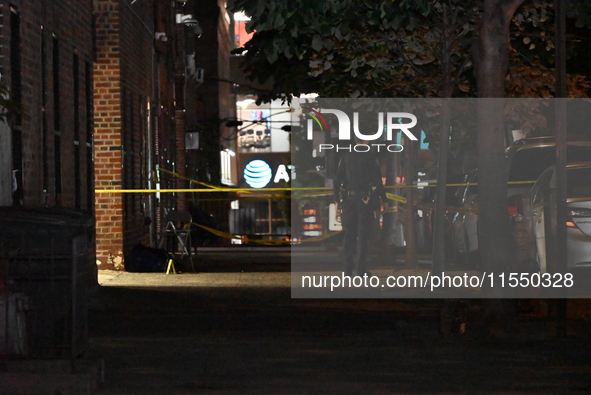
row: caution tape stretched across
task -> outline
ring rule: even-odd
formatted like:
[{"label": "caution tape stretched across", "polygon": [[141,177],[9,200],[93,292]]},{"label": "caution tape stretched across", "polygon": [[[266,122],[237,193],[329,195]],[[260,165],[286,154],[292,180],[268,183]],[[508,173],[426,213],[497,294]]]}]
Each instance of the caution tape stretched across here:
[{"label": "caution tape stretched across", "polygon": [[[226,239],[231,239],[240,240],[244,243],[254,243],[264,245],[288,245],[293,242],[290,240],[265,240],[248,238],[247,236],[239,235],[233,235],[219,230],[195,223],[190,224],[195,225],[213,234]],[[336,235],[341,232],[332,232],[323,235],[309,238],[300,241],[302,242],[315,242],[325,240]]]},{"label": "caution tape stretched across", "polygon": [[[227,192],[249,194],[256,192],[258,194],[253,194],[251,198],[262,199],[295,198],[301,199],[328,196],[333,195],[332,188],[324,187],[298,187],[266,188],[262,190],[253,188],[241,188],[216,186],[186,177],[178,173],[159,167],[157,171],[169,174],[180,179],[186,180],[206,188],[161,189],[96,189],[95,193],[100,194],[123,193],[121,194],[140,193],[144,194],[155,193],[198,193]],[[448,206],[445,210],[449,212],[466,213],[478,213],[478,208],[462,208]],[[399,203],[406,204],[407,200],[405,197],[388,192],[386,194],[388,199],[393,200]],[[479,183],[453,183],[445,185],[448,187],[473,186],[477,186]],[[418,185],[398,185],[394,186],[387,186],[386,189],[399,188],[418,188]],[[415,202],[415,207],[432,209],[434,207],[427,203],[423,203]],[[507,185],[524,184],[532,184],[536,181],[510,181]],[[282,241],[256,240],[250,240],[248,241],[270,244]],[[291,195],[274,194],[273,192],[290,192]],[[421,188],[430,187],[436,187],[438,184],[429,184],[431,185],[420,186]],[[313,240],[316,238],[306,239],[307,240]]]},{"label": "caution tape stretched across", "polygon": [[196,184],[204,186],[213,189],[220,189],[221,187],[216,186],[212,185],[196,180],[183,176],[175,172],[165,169],[159,166],[157,170],[166,173],[170,174],[178,178],[192,182]]},{"label": "caution tape stretched across", "polygon": [[[160,189],[96,189],[95,193],[99,194],[114,193],[192,193],[200,192],[202,193],[221,192],[248,193],[256,192],[260,194],[262,192],[288,192],[297,193],[293,196],[298,198],[311,197],[328,196],[332,194],[332,188],[324,187],[300,187],[266,188],[262,189],[250,188],[240,188],[211,185],[203,182],[186,177],[178,173],[159,167],[158,166],[157,171],[169,174],[180,179],[186,180],[196,184],[204,186],[205,188]],[[397,188],[414,188],[437,187],[436,183],[423,186],[413,185],[405,185],[387,186],[386,189]],[[406,198],[391,193],[387,193],[388,198],[402,203],[406,203]],[[455,183],[446,185],[447,187],[464,186],[469,185],[477,187],[478,183]],[[520,184],[532,184],[536,181],[513,181],[508,183],[509,185]],[[269,195],[273,199],[276,195]]]}]

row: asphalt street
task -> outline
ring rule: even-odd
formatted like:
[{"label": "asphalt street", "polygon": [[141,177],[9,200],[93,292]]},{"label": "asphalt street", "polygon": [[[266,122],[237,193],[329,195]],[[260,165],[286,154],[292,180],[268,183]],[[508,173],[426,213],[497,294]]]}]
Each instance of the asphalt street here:
[{"label": "asphalt street", "polygon": [[549,316],[547,303],[520,303],[506,322],[496,323],[497,330],[492,330],[483,301],[447,301],[426,299],[292,299],[290,291],[290,253],[284,250],[262,249],[234,251],[201,250],[198,256],[197,272],[172,275],[153,273],[100,272],[100,285],[92,294],[89,325],[90,339],[84,358],[103,361],[104,377],[97,394],[313,394],[478,393],[591,393],[591,359],[587,300],[569,303],[568,336],[556,336],[556,321]]}]

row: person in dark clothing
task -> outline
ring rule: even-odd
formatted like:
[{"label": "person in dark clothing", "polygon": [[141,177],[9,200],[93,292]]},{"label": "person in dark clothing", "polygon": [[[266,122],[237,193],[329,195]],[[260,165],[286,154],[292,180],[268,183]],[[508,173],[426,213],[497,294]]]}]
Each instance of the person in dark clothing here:
[{"label": "person in dark clothing", "polygon": [[352,276],[354,268],[357,275],[371,275],[366,269],[366,265],[368,242],[372,221],[376,220],[377,209],[387,210],[387,197],[382,183],[381,172],[374,155],[370,152],[353,152],[344,154],[339,164],[334,181],[334,196],[337,206],[337,212],[341,212],[341,217],[344,235],[342,251],[343,271],[345,275]]}]

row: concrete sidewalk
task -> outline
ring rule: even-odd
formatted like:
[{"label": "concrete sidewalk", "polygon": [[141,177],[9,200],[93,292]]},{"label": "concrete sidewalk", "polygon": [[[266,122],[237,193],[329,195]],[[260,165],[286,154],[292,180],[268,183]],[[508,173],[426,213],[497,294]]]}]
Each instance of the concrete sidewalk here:
[{"label": "concrete sidewalk", "polygon": [[156,287],[167,288],[176,288],[199,287],[203,288],[218,287],[227,287],[231,288],[240,287],[252,288],[261,287],[290,287],[290,275],[286,272],[276,272],[256,273],[246,272],[194,273],[164,274],[166,273],[135,273],[107,270],[101,270],[98,275],[98,282],[100,286],[150,288]]},{"label": "concrete sidewalk", "polygon": [[[481,393],[498,394],[591,393],[591,352],[588,302],[577,312],[571,309],[566,339],[555,336],[555,322],[547,318],[520,314],[506,326],[504,335],[496,338],[484,334],[489,325],[480,301],[456,304],[434,299],[291,299],[290,252],[277,250],[227,251],[217,250],[200,251],[198,272],[176,274],[99,271],[99,287],[91,292],[89,318],[90,340],[82,362],[101,367],[89,379],[88,372],[72,375],[72,370],[56,371],[44,380],[62,394],[145,395],[240,394],[306,394]],[[338,258],[330,251],[322,256],[320,270],[338,271]],[[447,309],[454,328],[464,323],[463,332],[442,333],[443,312]],[[8,372],[7,380],[33,381],[39,376],[15,376]],[[1,392],[8,394],[47,394],[39,384],[33,392]],[[393,272],[391,268],[377,268],[375,274],[382,276]],[[317,256],[318,250],[300,257],[305,261]]]},{"label": "concrete sidewalk", "polygon": [[196,394],[310,394],[477,393],[500,394],[591,393],[591,357],[588,333],[571,334],[566,339],[552,336],[552,322],[521,317],[508,335],[500,339],[483,336],[474,329],[483,318],[477,306],[468,306],[464,312],[468,323],[465,334],[443,337],[440,332],[441,300],[295,300],[290,297],[289,272],[214,272],[173,275],[136,273],[102,272],[100,276],[103,285],[94,297],[91,313],[91,339],[87,357],[105,360],[105,381],[97,394],[187,395]]}]

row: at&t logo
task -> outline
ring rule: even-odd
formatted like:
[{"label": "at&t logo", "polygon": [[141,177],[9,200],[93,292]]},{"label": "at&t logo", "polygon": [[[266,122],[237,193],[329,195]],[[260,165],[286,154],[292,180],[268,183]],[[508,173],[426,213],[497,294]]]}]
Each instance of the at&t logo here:
[{"label": "at&t logo", "polygon": [[[259,159],[256,159],[251,161],[245,166],[243,175],[246,183],[252,188],[260,189],[265,187],[273,180],[274,184],[282,181],[289,182],[291,178],[295,178],[293,167],[282,164],[278,166],[274,176],[271,168],[267,162]],[[287,171],[289,167],[290,172]]]}]

